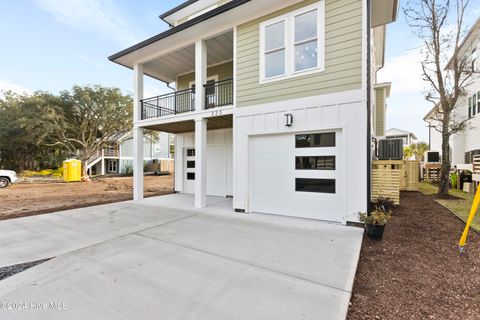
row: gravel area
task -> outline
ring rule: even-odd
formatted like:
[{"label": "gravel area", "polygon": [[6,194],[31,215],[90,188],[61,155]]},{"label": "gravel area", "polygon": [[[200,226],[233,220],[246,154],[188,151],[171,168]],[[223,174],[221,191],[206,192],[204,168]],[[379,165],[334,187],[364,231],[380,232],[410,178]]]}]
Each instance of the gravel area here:
[{"label": "gravel area", "polygon": [[349,320],[388,319],[480,319],[480,235],[470,230],[465,253],[459,254],[458,243],[465,224],[435,201],[435,196],[427,196],[417,192],[402,192],[401,197],[401,205],[394,210],[391,221],[386,227],[384,237],[381,241],[374,241],[365,236],[363,242],[348,318]]},{"label": "gravel area", "polygon": [[46,259],[29,262],[20,264],[12,265],[13,266],[0,267],[0,280],[2,280],[9,277],[26,270],[37,265],[47,261],[51,259],[49,258],[50,259]]}]

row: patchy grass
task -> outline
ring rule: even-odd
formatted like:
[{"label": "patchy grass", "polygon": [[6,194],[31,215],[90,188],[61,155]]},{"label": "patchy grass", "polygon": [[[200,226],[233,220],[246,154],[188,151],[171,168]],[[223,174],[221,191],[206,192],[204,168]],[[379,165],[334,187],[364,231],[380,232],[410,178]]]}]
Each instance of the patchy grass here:
[{"label": "patchy grass", "polygon": [[[465,222],[467,221],[473,200],[474,195],[471,193],[466,193],[460,190],[450,189],[449,194],[453,196],[458,197],[458,199],[436,199],[436,203],[437,202],[446,208],[458,217]],[[426,195],[435,195],[438,190],[438,186],[434,184],[426,182],[420,182],[419,187],[421,192]],[[480,233],[480,214],[478,211],[471,225],[471,228]]]},{"label": "patchy grass", "polygon": [[26,170],[21,173],[21,176],[26,177],[44,177],[61,178],[63,175],[63,167],[58,168],[60,169],[46,169],[39,171],[34,171]]}]

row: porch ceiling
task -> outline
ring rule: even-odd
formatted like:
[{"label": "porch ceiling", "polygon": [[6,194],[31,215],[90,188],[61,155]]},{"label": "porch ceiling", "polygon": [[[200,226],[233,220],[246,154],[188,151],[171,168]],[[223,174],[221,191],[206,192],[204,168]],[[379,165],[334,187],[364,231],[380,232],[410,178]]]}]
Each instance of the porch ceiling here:
[{"label": "porch ceiling", "polygon": [[[195,131],[195,120],[188,120],[177,122],[152,125],[144,128],[163,132],[174,133],[180,133],[191,132]],[[212,130],[230,128],[233,126],[233,117],[231,114],[229,115],[220,116],[208,118],[207,126],[207,130]]]},{"label": "porch ceiling", "polygon": [[[154,78],[169,83],[175,82],[178,75],[194,72],[195,68],[195,46],[194,44],[164,55],[144,64],[144,69],[145,73]],[[231,60],[233,57],[233,31],[230,30],[217,36],[207,40],[207,64],[212,65]]]}]

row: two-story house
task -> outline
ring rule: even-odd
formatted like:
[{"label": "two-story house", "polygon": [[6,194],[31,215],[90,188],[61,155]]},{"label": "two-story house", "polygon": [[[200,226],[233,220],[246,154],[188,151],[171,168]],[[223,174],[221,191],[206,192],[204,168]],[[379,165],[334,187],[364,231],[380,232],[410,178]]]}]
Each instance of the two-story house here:
[{"label": "two-story house", "polygon": [[[370,197],[370,174],[375,102],[375,72],[384,65],[385,26],[397,18],[398,0],[230,0],[190,0],[159,16],[170,25],[170,29],[109,57],[114,62],[133,70],[134,86],[134,200],[143,198],[142,137],[145,129],[175,133],[175,188],[177,192],[194,194],[194,204],[198,209],[207,205],[207,196],[233,196],[233,211],[267,213],[340,222],[357,221],[357,212],[366,210]],[[156,97],[143,97],[143,79],[145,74],[177,88],[175,92]]]},{"label": "two-story house", "polygon": [[[450,158],[453,167],[462,164],[472,164],[473,156],[480,155],[480,18],[471,28],[463,40],[461,44],[459,53],[460,59],[467,58],[471,64],[474,72],[471,77],[468,85],[465,89],[465,93],[460,96],[457,102],[455,109],[452,114],[453,121],[458,122],[468,120],[464,130],[452,135],[449,142],[451,150]],[[441,125],[438,120],[437,112],[437,108],[433,107],[427,114],[424,119],[429,125],[430,149],[441,153],[442,139],[440,131]]]}]

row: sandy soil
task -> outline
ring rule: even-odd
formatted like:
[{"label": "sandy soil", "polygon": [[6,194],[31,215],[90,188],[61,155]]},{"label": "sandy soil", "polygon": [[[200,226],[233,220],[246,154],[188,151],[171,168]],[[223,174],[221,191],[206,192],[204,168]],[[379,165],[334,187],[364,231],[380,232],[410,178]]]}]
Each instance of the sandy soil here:
[{"label": "sandy soil", "polygon": [[394,210],[390,223],[386,227],[382,241],[374,241],[364,237],[363,244],[348,316],[348,320],[384,319],[480,319],[480,235],[470,230],[465,253],[459,254],[458,241],[465,225],[461,220],[434,201],[434,196],[427,196],[417,192],[402,192],[401,197],[401,205]]},{"label": "sandy soil", "polygon": [[[113,178],[102,178],[93,180],[89,182],[63,183],[63,182],[33,183],[19,183],[4,189],[0,189],[0,220],[45,213],[62,210],[81,207],[128,200],[132,199],[132,177],[115,177]],[[145,179],[145,197],[171,193],[173,190],[173,176],[147,176]]]}]

